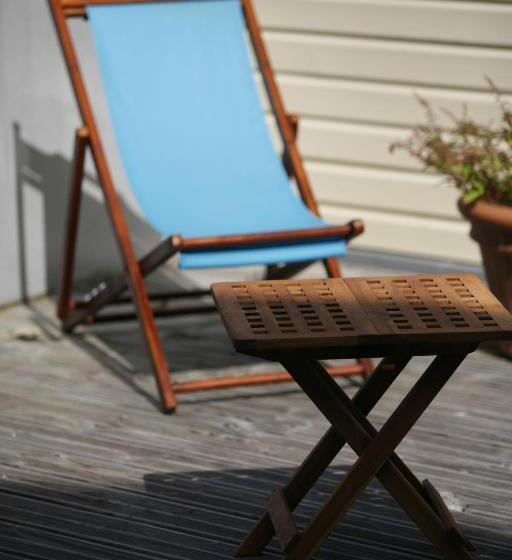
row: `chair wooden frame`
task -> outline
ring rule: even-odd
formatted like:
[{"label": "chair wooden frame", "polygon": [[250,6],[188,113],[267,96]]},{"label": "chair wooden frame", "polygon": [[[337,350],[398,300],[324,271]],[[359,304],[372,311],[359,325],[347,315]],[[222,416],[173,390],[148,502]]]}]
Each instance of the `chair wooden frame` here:
[{"label": "chair wooden frame", "polygon": [[[65,331],[70,332],[79,324],[138,318],[151,361],[164,412],[173,412],[176,407],[176,393],[290,381],[291,377],[285,371],[207,379],[172,385],[167,363],[155,324],[155,316],[170,316],[186,313],[216,311],[213,305],[201,305],[157,312],[150,303],[160,299],[171,300],[186,296],[206,296],[208,292],[200,290],[186,293],[148,294],[144,282],[146,276],[178,252],[185,250],[216,249],[246,246],[338,237],[348,240],[362,233],[364,229],[363,222],[356,220],[345,225],[328,227],[321,230],[301,230],[230,236],[185,239],[176,234],[166,239],[141,259],[137,259],[106,157],[68,25],[68,18],[86,18],[86,5],[147,3],[152,0],[48,0],[78,105],[83,125],[76,130],[72,177],[64,251],[64,255],[57,314]],[[88,148],[91,152],[106,205],[124,265],[124,272],[112,281],[102,283],[94,289],[81,301],[75,301],[72,296],[73,275],[85,157]],[[249,34],[284,147],[283,162],[288,173],[295,179],[301,198],[311,211],[318,215],[318,207],[296,143],[298,121],[296,116],[287,114],[274,76],[251,1],[240,0]],[[372,369],[370,360],[359,359],[352,365],[329,369],[331,375],[369,375]],[[288,278],[309,265],[309,262],[267,267],[268,279]],[[97,316],[98,312],[107,305],[134,302],[136,313],[129,313]],[[342,277],[338,260],[333,257],[323,260],[328,277]],[[122,295],[128,288],[131,292],[131,298]],[[189,0],[166,0],[172,2]]]}]

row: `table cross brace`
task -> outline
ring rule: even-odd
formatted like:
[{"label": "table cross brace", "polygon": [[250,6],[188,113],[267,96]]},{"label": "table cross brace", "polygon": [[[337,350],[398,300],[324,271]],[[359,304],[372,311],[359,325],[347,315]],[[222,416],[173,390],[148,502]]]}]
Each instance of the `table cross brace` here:
[{"label": "table cross brace", "polygon": [[[384,359],[362,389],[351,400],[318,362],[307,358],[285,357],[281,362],[303,390],[332,425],[282,492],[292,512],[346,442],[360,457],[311,522],[285,551],[287,560],[306,560],[312,557],[324,539],[374,477],[378,479],[447,560],[471,560],[471,544],[458,527],[446,508],[432,502],[432,488],[427,490],[394,451],[473,347],[468,347],[437,356],[381,429],[377,431],[366,417],[412,357],[408,355]],[[270,516],[265,513],[237,550],[237,557],[259,554],[275,533]]]},{"label": "table cross brace", "polygon": [[[291,510],[295,509],[345,445],[346,441],[334,427],[330,427],[320,441],[309,454],[283,489],[283,493]],[[383,359],[363,386],[356,394],[353,399],[354,403],[364,415],[368,415],[411,359],[411,355],[402,355],[395,357]],[[244,540],[236,552],[236,556],[250,556],[259,554],[270,542],[275,533],[275,529],[270,518],[269,512],[265,510],[254,527]]]}]

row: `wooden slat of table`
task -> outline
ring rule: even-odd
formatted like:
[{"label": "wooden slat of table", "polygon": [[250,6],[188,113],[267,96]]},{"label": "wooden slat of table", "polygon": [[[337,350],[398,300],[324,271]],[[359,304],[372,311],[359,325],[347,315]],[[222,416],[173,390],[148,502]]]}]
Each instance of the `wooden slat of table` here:
[{"label": "wooden slat of table", "polygon": [[[350,279],[346,281],[381,334],[396,334],[387,340],[403,340],[410,343],[428,340],[434,342],[479,341],[507,339],[511,337],[512,319],[510,315],[489,291],[483,285],[478,278],[472,275],[416,275],[413,276],[388,277],[364,279]],[[382,299],[382,290],[391,296],[390,300]],[[390,307],[398,308],[398,312],[389,311]]]},{"label": "wooden slat of table", "polygon": [[[475,301],[464,299],[466,289],[457,287],[457,282],[450,282],[451,279],[457,278],[449,275],[440,278],[440,283],[451,293],[455,295],[454,299],[464,303],[473,311],[473,317],[475,313],[487,313],[500,328],[508,331],[511,327],[511,320],[510,315],[497,299],[483,286],[481,281],[475,275],[463,275],[463,279],[465,287],[474,297]],[[480,305],[484,310],[479,310]]]},{"label": "wooden slat of table", "polygon": [[[259,348],[262,344],[266,348],[280,348],[292,341],[296,346],[321,345],[327,340],[331,340],[334,334],[347,345],[359,342],[368,333],[375,334],[375,330],[346,285],[335,280],[289,281],[280,281],[216,284],[213,288],[213,293],[225,322],[226,328],[238,349]],[[330,308],[330,299],[321,296],[324,290],[333,290],[333,296],[340,305],[338,309]]]}]

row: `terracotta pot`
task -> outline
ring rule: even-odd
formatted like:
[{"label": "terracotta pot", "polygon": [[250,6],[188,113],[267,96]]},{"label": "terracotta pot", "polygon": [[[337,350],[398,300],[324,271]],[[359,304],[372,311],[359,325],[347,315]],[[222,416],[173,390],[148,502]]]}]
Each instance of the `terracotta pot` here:
[{"label": "terracotta pot", "polygon": [[[471,224],[471,237],[479,243],[484,267],[490,289],[508,310],[512,312],[512,207],[478,200],[475,204],[467,205],[459,199],[459,208],[462,214]],[[512,358],[512,341],[500,344],[501,351],[510,358]]]}]

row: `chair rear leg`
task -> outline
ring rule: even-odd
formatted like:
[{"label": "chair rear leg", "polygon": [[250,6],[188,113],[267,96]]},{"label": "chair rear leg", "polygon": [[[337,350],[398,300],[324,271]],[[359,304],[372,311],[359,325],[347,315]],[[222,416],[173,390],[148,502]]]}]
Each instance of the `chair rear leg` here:
[{"label": "chair rear leg", "polygon": [[342,278],[343,276],[340,264],[338,259],[334,257],[331,257],[324,260],[323,263],[327,274],[329,278]]},{"label": "chair rear leg", "polygon": [[89,137],[88,130],[84,127],[76,129],[75,136],[75,140],[72,176],[65,237],[63,255],[63,263],[58,298],[57,315],[60,320],[64,321],[68,318],[73,306],[71,294],[72,290],[76,246],[81,200],[81,192],[85,158]]}]

